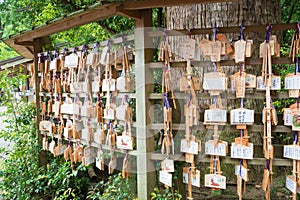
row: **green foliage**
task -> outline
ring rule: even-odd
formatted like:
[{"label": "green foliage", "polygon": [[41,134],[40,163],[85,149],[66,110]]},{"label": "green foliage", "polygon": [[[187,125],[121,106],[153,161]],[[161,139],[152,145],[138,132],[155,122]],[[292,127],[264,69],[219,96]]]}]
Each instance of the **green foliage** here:
[{"label": "green foliage", "polygon": [[6,43],[0,42],[0,61],[3,60],[4,60],[14,57],[18,56],[18,54],[12,49],[5,44]]},{"label": "green foliage", "polygon": [[125,179],[123,179],[120,173],[110,176],[107,182],[102,181],[97,184],[94,186],[92,188],[89,192],[87,198],[89,200],[96,200],[94,199],[101,200],[112,200],[110,199],[119,200],[132,200],[137,199],[136,194],[132,191],[131,184],[132,186],[134,180],[130,179],[129,180]]},{"label": "green foliage", "polygon": [[7,110],[0,115],[5,116],[5,129],[0,131],[0,137],[12,143],[11,147],[5,147],[0,150],[4,158],[1,164],[0,183],[0,199],[42,199],[46,198],[57,199],[81,199],[85,197],[88,186],[90,183],[86,175],[86,168],[78,165],[75,170],[71,170],[69,162],[65,162],[62,158],[50,158],[48,168],[38,166],[38,156],[41,149],[37,143],[37,139],[35,117],[35,104],[26,102],[26,99],[17,100],[14,93],[25,80],[26,76],[20,74],[17,76],[7,78],[8,71],[2,71],[0,75],[1,101],[1,105],[7,107]]},{"label": "green foliage", "polygon": [[158,188],[154,188],[154,190],[155,191],[151,192],[151,200],[178,200],[182,199],[182,195],[177,192],[179,191],[175,190],[171,189],[173,188],[169,189],[165,189],[161,190]]}]

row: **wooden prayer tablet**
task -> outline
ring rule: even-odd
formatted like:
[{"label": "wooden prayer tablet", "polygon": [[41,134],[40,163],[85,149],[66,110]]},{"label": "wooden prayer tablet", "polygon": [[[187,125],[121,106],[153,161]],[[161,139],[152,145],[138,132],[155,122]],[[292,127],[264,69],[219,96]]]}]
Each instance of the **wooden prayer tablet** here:
[{"label": "wooden prayer tablet", "polygon": [[[216,40],[220,41],[221,43],[222,41],[222,47],[223,45],[224,43],[225,45],[225,55],[229,54],[234,51],[233,50],[233,49],[230,44],[230,43],[227,38],[225,34],[219,33],[221,34],[217,34],[216,36]],[[223,53],[222,55],[224,55]]]},{"label": "wooden prayer tablet", "polygon": [[77,54],[75,53],[73,53],[65,57],[65,67],[72,68],[77,68],[78,66],[79,58]]},{"label": "wooden prayer tablet", "polygon": [[296,145],[284,145],[284,148],[283,157],[295,160],[300,160],[300,146]]},{"label": "wooden prayer tablet", "polygon": [[212,124],[217,123],[215,124],[222,123],[226,123],[227,121],[227,110],[223,109],[219,109],[215,108],[216,109],[211,109],[205,110],[204,117],[204,124]]},{"label": "wooden prayer tablet", "polygon": [[186,153],[197,155],[199,150],[199,146],[198,148],[199,143],[194,141],[190,141],[188,146],[188,141],[187,143],[186,139],[182,139],[181,142],[180,151]]},{"label": "wooden prayer tablet", "polygon": [[56,58],[54,59],[50,62],[50,70],[54,70],[57,71],[59,67],[59,59]]},{"label": "wooden prayer tablet", "polygon": [[265,169],[264,172],[262,183],[262,190],[267,191],[267,189],[270,183],[269,177],[270,175],[270,173],[268,169]]},{"label": "wooden prayer tablet", "polygon": [[292,109],[290,108],[284,108],[284,112],[283,117],[284,125],[288,126],[292,126],[293,123],[292,122],[293,117],[292,116]]},{"label": "wooden prayer tablet", "polygon": [[165,171],[159,171],[159,181],[165,185],[170,186],[168,187],[172,187],[172,174]]},{"label": "wooden prayer tablet", "polygon": [[253,143],[248,143],[248,146],[243,145],[234,143],[232,143],[231,148],[231,156],[232,158],[245,159],[253,159]]},{"label": "wooden prayer tablet", "polygon": [[96,162],[96,160],[94,156],[90,156],[88,157],[82,157],[82,162],[83,166],[87,166],[92,164]]},{"label": "wooden prayer tablet", "polygon": [[[192,184],[192,185],[196,187],[200,187],[200,170],[197,170],[196,168],[195,173],[195,177],[193,177],[191,178]],[[183,183],[188,184],[188,179],[189,167],[183,167]],[[190,173],[192,173],[191,171]]]},{"label": "wooden prayer tablet", "polygon": [[300,90],[296,89],[297,90],[289,90],[289,97],[292,98],[298,98],[300,95]]},{"label": "wooden prayer tablet", "polygon": [[240,199],[241,197],[242,199],[242,186],[243,180],[242,182],[242,177],[238,175],[237,178],[237,193]]},{"label": "wooden prayer tablet", "polygon": [[260,44],[259,51],[259,57],[262,58],[264,57],[264,54],[266,42],[264,40],[264,42]]},{"label": "wooden prayer tablet", "polygon": [[216,147],[215,142],[214,140],[210,140],[205,143],[205,154],[208,155],[222,156],[226,156],[226,155],[228,151],[228,143],[225,141],[218,141],[217,145]]},{"label": "wooden prayer tablet", "polygon": [[88,157],[92,156],[92,152],[90,147],[86,147],[85,149],[84,147],[84,157]]},{"label": "wooden prayer tablet", "polygon": [[237,41],[236,41],[234,45],[235,53],[235,62],[238,63],[244,63],[245,61],[246,45],[246,41],[244,40],[239,40]]},{"label": "wooden prayer tablet", "polygon": [[197,41],[191,38],[189,38],[184,41],[183,50],[184,55],[182,56],[186,59],[194,59],[195,55],[196,42]]},{"label": "wooden prayer tablet", "polygon": [[174,161],[167,158],[165,159],[161,162],[161,167],[162,171],[170,172],[174,172]]},{"label": "wooden prayer tablet", "polygon": [[55,142],[53,139],[49,145],[49,151],[53,154],[54,154],[55,148],[56,143]]},{"label": "wooden prayer tablet", "polygon": [[102,84],[102,91],[107,92],[109,90],[110,92],[115,91],[116,91],[116,79],[109,78],[111,79],[103,79]]},{"label": "wooden prayer tablet", "polygon": [[241,178],[245,181],[249,181],[248,171],[249,171],[247,168],[242,165],[236,165],[235,168],[235,175],[237,175],[241,176]]},{"label": "wooden prayer tablet", "polygon": [[203,87],[204,90],[215,90],[222,91],[226,90],[227,86],[227,79],[224,73],[212,72],[210,73],[206,73],[204,74]]},{"label": "wooden prayer tablet", "polygon": [[[271,90],[280,90],[281,88],[281,80],[280,76],[272,76],[272,81]],[[256,89],[259,90],[266,90],[266,86],[265,86],[263,81],[262,76],[258,76],[257,79],[257,85]]]},{"label": "wooden prayer tablet", "polygon": [[249,142],[248,143],[248,138],[243,138],[245,137],[240,138],[242,137],[238,137],[236,138],[235,139],[235,144],[240,144],[246,146],[248,146]]},{"label": "wooden prayer tablet", "polygon": [[199,44],[199,48],[200,50],[204,57],[205,56],[210,56],[211,54],[211,41],[206,39],[202,39]]},{"label": "wooden prayer tablet", "polygon": [[236,74],[234,78],[236,93],[236,98],[245,98],[246,82],[246,78],[245,74],[241,76],[237,75]]},{"label": "wooden prayer tablet", "polygon": [[300,131],[300,110],[295,109],[291,111],[292,119],[292,130],[295,131]]},{"label": "wooden prayer tablet", "polygon": [[215,174],[205,174],[205,184],[204,182],[205,187],[209,187],[222,189],[226,189],[226,177],[221,175]]},{"label": "wooden prayer tablet", "polygon": [[285,89],[292,90],[300,90],[300,74],[295,75],[293,74],[288,74],[290,75],[286,75],[285,78]]},{"label": "wooden prayer tablet", "polygon": [[194,154],[185,153],[185,162],[190,163],[194,163]]},{"label": "wooden prayer tablet", "polygon": [[58,156],[63,155],[65,150],[66,150],[68,146],[66,145],[59,145],[55,147],[54,155],[55,157]]},{"label": "wooden prayer tablet", "polygon": [[[190,91],[192,86],[190,85],[189,84],[187,79],[189,78],[187,77],[184,77],[180,78],[180,91]],[[200,78],[198,77],[193,76],[192,79],[192,80],[194,84],[194,89],[195,91],[199,91],[201,89]]]},{"label": "wooden prayer tablet", "polygon": [[116,116],[115,115],[116,111],[115,113],[115,109],[111,108],[105,108],[104,110],[104,114],[103,118],[105,119],[109,119],[114,120]]},{"label": "wooden prayer tablet", "polygon": [[133,142],[132,137],[128,136],[124,134],[121,136],[117,136],[117,148],[122,149],[133,150]]},{"label": "wooden prayer tablet", "polygon": [[41,121],[39,125],[39,130],[42,131],[49,131],[49,133],[52,129],[52,123],[49,121]]},{"label": "wooden prayer tablet", "polygon": [[253,124],[254,122],[254,110],[247,109],[243,108],[238,108],[240,109],[234,109],[230,111],[230,120],[232,125],[243,124]]},{"label": "wooden prayer tablet", "polygon": [[293,194],[297,194],[298,189],[299,189],[296,181],[296,177],[295,177],[291,175],[290,175],[286,177],[286,188],[292,192]]},{"label": "wooden prayer tablet", "polygon": [[211,56],[211,62],[219,62],[221,58],[221,48],[222,46],[220,41],[211,41],[210,43],[211,49],[211,53],[210,58]]},{"label": "wooden prayer tablet", "polygon": [[246,43],[246,50],[245,54],[247,58],[252,56],[253,48],[253,40],[247,40]]},{"label": "wooden prayer tablet", "polygon": [[[251,74],[246,74],[245,87],[248,88],[256,88],[256,76]],[[235,81],[235,75],[231,75],[230,78],[231,90],[234,90],[232,91],[236,90]],[[235,74],[240,74],[239,72]]]}]

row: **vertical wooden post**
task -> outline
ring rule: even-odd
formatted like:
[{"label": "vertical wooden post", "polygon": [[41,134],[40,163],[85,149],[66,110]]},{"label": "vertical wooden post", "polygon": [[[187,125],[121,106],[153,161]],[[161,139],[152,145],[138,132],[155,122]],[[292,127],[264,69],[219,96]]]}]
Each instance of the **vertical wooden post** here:
[{"label": "vertical wooden post", "polygon": [[149,95],[153,90],[153,71],[145,65],[153,60],[151,38],[147,37],[147,31],[152,25],[152,13],[151,9],[141,10],[141,19],[135,21],[135,46],[136,50],[135,57],[135,65],[136,87],[136,122],[137,126],[136,130],[137,134],[136,138],[137,142],[137,175],[138,199],[145,200],[150,198],[150,194],[154,187],[155,186],[156,176],[154,164],[150,159],[149,156],[151,152],[154,152],[154,138],[153,134],[149,129],[150,120],[149,111],[151,104],[149,100]]},{"label": "vertical wooden post", "polygon": [[[38,144],[41,148],[42,144],[42,138],[43,140],[42,134],[41,136],[38,126],[39,128],[40,118],[40,102],[39,104],[40,98],[40,93],[39,83],[38,60],[38,53],[42,51],[42,49],[41,42],[39,38],[35,38],[33,42],[34,42],[34,67],[35,73],[34,71],[35,81],[35,88],[36,114],[37,135],[38,140]],[[45,151],[43,150],[42,149],[39,153],[38,160],[39,166],[43,166],[47,164],[47,155]]]}]

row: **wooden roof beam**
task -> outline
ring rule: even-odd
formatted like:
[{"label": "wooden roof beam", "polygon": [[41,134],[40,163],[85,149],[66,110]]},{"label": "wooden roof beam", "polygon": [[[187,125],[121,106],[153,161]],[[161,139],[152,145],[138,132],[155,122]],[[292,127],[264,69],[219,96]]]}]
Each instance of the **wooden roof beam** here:
[{"label": "wooden roof beam", "polygon": [[125,17],[130,18],[137,20],[140,20],[141,18],[141,12],[138,10],[126,10],[125,11],[124,6],[118,6],[117,9],[117,14],[118,14]]},{"label": "wooden roof beam", "polygon": [[223,1],[217,0],[142,0],[144,1],[140,1],[124,2],[123,5],[125,10],[139,10],[153,8],[165,7],[176,6],[186,5],[193,4],[204,4],[211,3],[230,2],[236,2],[239,0],[221,0]]},{"label": "wooden roof beam", "polygon": [[104,6],[100,8],[96,8],[67,18],[51,23],[49,25],[38,28],[27,33],[25,33],[19,36],[16,36],[16,44],[21,42],[28,41],[33,41],[34,38],[39,38],[63,31],[83,25],[113,16],[117,14],[117,8],[118,4],[113,4],[105,6]]}]

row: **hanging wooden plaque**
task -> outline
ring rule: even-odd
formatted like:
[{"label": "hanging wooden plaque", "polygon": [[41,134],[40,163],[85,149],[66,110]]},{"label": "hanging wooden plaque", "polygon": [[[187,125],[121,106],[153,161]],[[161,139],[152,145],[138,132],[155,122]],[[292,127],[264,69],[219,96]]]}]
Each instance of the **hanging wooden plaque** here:
[{"label": "hanging wooden plaque", "polygon": [[253,48],[253,40],[247,40],[246,43],[246,52],[245,53],[247,58],[252,56]]},{"label": "hanging wooden plaque", "polygon": [[243,159],[253,159],[253,143],[248,143],[248,146],[243,145],[234,143],[232,143],[231,148],[231,156],[232,158]]},{"label": "hanging wooden plaque", "polygon": [[188,147],[188,142],[184,139],[182,139],[181,142],[180,151],[186,153],[193,154],[197,155],[199,150],[198,146],[199,144],[198,142],[192,141],[189,142],[189,146]]},{"label": "hanging wooden plaque", "polygon": [[[281,88],[281,80],[280,76],[272,76],[272,81],[271,90],[280,90]],[[256,89],[259,90],[266,90],[266,86],[265,86],[263,81],[262,76],[258,76],[257,79],[257,85]]]},{"label": "hanging wooden plaque", "polygon": [[285,78],[285,89],[292,90],[299,90],[300,88],[300,74],[295,75],[293,74],[288,74],[290,75],[286,75]]},{"label": "hanging wooden plaque", "polygon": [[295,131],[300,131],[300,110],[294,109],[294,111],[293,109],[291,113],[292,117],[292,130]]},{"label": "hanging wooden plaque", "polygon": [[227,79],[224,73],[218,73],[213,72],[209,73],[206,73],[204,74],[203,87],[204,90],[215,90],[222,91],[226,90],[227,86]]},{"label": "hanging wooden plaque", "polygon": [[211,62],[220,62],[221,54],[221,46],[222,46],[220,41],[213,41],[210,43],[211,47]]},{"label": "hanging wooden plaque", "polygon": [[210,140],[205,143],[205,154],[208,155],[222,156],[226,156],[226,155],[228,151],[228,143],[225,141],[221,141],[219,140],[217,144],[218,145],[215,145],[215,141],[214,140]]},{"label": "hanging wooden plaque", "polygon": [[223,43],[222,46],[224,43],[225,48],[225,52],[224,54],[226,55],[231,53],[232,51],[233,53],[233,49],[230,44],[230,43],[227,38],[226,35],[221,33],[222,34],[217,34],[216,36],[216,40],[217,40]]},{"label": "hanging wooden plaque", "polygon": [[254,122],[254,110],[247,109],[243,108],[237,108],[239,109],[234,109],[230,111],[230,120],[232,125],[243,124],[253,124]]},{"label": "hanging wooden plaque", "polygon": [[223,109],[219,109],[216,108],[212,109],[205,110],[204,117],[204,124],[226,123],[227,121],[227,110]]},{"label": "hanging wooden plaque", "polygon": [[[191,179],[192,185],[196,187],[200,187],[200,170],[197,170],[196,168],[195,173],[195,177],[192,177]],[[183,183],[188,184],[188,179],[189,167],[183,167]]]},{"label": "hanging wooden plaque", "polygon": [[[180,78],[180,91],[190,91],[191,89],[191,84],[190,86],[187,79],[189,78],[185,77],[181,77],[183,78]],[[199,91],[201,89],[200,78],[198,77],[193,76],[192,79],[192,80],[194,84],[194,89],[195,91]]]},{"label": "hanging wooden plaque", "polygon": [[165,159],[161,162],[161,165],[162,171],[170,172],[174,172],[174,161],[167,158]]},{"label": "hanging wooden plaque", "polygon": [[292,192],[293,194],[297,194],[297,190],[298,186],[296,180],[296,178],[294,176],[290,175],[291,176],[287,176],[286,179],[286,188]]},{"label": "hanging wooden plaque", "polygon": [[133,150],[133,142],[132,137],[128,136],[124,134],[121,136],[117,136],[117,148],[122,149]]},{"label": "hanging wooden plaque", "polygon": [[184,57],[186,59],[194,59],[195,55],[196,40],[189,38],[185,40],[184,43],[183,47]]},{"label": "hanging wooden plaque", "polygon": [[199,48],[203,55],[204,56],[211,56],[211,41],[206,39],[202,39],[199,44]]},{"label": "hanging wooden plaque", "polygon": [[268,169],[265,169],[264,172],[262,184],[262,190],[267,191],[267,188],[270,182],[269,177],[270,173]]},{"label": "hanging wooden plaque", "polygon": [[226,189],[226,177],[221,175],[215,174],[205,174],[205,187],[210,187],[215,188]]},{"label": "hanging wooden plaque", "polygon": [[300,160],[300,146],[296,145],[284,145],[284,148],[283,157],[295,160]]},{"label": "hanging wooden plaque", "polygon": [[235,62],[238,63],[244,63],[245,61],[245,57],[246,45],[246,41],[244,40],[237,40],[239,41],[235,42],[234,46],[235,52]]},{"label": "hanging wooden plaque", "polygon": [[159,171],[159,181],[165,185],[170,186],[168,187],[172,187],[172,174],[165,171]]},{"label": "hanging wooden plaque", "polygon": [[248,170],[247,168],[242,165],[236,165],[235,168],[235,175],[237,175],[241,177],[244,181],[249,181]]}]

